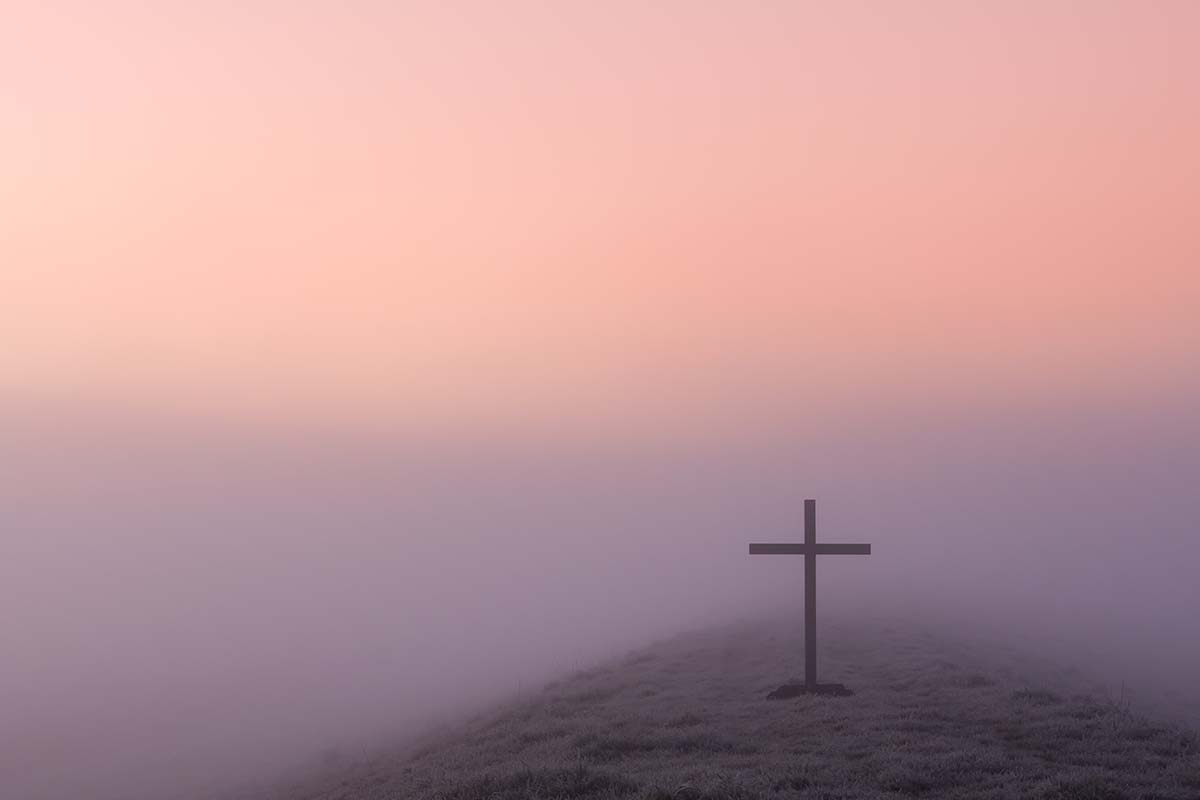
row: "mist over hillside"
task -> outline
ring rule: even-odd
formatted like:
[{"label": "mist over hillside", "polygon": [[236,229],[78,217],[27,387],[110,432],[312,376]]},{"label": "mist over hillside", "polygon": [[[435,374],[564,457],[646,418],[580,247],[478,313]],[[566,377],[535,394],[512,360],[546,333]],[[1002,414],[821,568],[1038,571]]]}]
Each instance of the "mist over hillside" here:
[{"label": "mist over hillside", "polygon": [[748,540],[787,541],[799,538],[803,497],[817,497],[821,540],[873,542],[871,558],[824,558],[820,578],[821,613],[898,614],[1077,660],[1166,716],[1196,717],[1196,693],[1188,681],[1200,666],[1194,611],[1199,608],[1196,477],[1200,469],[1191,418],[1159,411],[1153,418],[1117,414],[1035,419],[866,421],[856,429],[801,432],[765,443],[646,447],[493,443],[436,447],[425,441],[345,441],[262,436],[185,425],[63,425],[8,418],[0,517],[6,548],[0,594],[5,609],[0,775],[8,798],[57,797],[86,785],[90,796],[163,797],[266,776],[334,749],[371,748],[678,629],[780,610],[800,616],[801,559],[745,557]]},{"label": "mist over hillside", "polygon": [[391,800],[416,796],[436,800],[749,800],[824,797],[879,799],[924,796],[985,800],[1066,800],[1140,798],[1191,800],[1200,788],[1200,732],[1134,713],[1125,697],[1096,684],[1086,668],[1062,666],[1011,647],[997,647],[910,622],[846,619],[833,613],[827,621],[820,657],[822,675],[849,682],[852,692],[769,699],[781,676],[799,668],[804,639],[787,617],[685,632],[579,671],[397,751],[331,760],[308,774],[247,795],[247,800]]}]

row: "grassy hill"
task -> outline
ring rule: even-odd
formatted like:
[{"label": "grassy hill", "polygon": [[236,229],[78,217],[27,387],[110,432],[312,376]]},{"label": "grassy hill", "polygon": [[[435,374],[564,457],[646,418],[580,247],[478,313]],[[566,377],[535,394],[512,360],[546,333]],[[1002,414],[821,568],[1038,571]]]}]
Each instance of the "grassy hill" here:
[{"label": "grassy hill", "polygon": [[1148,720],[1074,670],[1059,668],[1017,653],[883,624],[825,625],[820,642],[822,679],[847,683],[855,696],[766,700],[764,695],[802,669],[802,639],[795,626],[763,623],[685,634],[548,686],[540,693],[483,715],[408,752],[335,768],[278,796],[294,800],[354,800],[408,798],[455,800],[514,800],[521,798],[905,798],[915,797],[1089,799],[1200,798],[1200,738],[1192,731]]}]

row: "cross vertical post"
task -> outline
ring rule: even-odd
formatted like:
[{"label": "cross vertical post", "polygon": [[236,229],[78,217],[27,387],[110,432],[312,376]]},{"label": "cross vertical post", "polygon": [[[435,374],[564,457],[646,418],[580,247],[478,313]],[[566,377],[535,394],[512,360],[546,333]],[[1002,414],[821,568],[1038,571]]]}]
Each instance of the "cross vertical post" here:
[{"label": "cross vertical post", "polygon": [[816,516],[814,499],[806,499],[804,503],[804,542],[808,551],[805,556],[805,684],[809,691],[815,691],[817,684],[816,634]]}]

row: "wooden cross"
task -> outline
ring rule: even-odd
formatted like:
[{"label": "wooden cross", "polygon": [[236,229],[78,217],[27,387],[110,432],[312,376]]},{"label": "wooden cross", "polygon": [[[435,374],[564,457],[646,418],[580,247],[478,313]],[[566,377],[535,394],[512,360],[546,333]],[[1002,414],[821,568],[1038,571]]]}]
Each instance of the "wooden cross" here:
[{"label": "wooden cross", "polygon": [[785,698],[807,693],[844,695],[853,693],[841,684],[817,684],[816,665],[816,555],[850,554],[869,555],[871,551],[871,544],[817,544],[816,539],[816,523],[815,500],[806,498],[804,506],[805,535],[803,544],[789,543],[753,543],[749,545],[749,554],[789,554],[805,556],[805,684],[788,684],[772,692],[770,698]]}]

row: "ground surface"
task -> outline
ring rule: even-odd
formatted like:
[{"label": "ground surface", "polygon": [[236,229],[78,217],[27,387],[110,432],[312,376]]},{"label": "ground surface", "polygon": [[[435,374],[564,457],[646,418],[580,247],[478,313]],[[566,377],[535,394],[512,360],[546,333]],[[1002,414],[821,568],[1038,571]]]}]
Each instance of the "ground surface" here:
[{"label": "ground surface", "polygon": [[1118,695],[1087,683],[1081,672],[1044,665],[1027,656],[886,624],[826,625],[820,642],[822,679],[843,682],[856,692],[852,697],[807,696],[778,702],[764,696],[796,673],[803,661],[800,632],[785,625],[763,623],[683,635],[547,687],[543,692],[481,716],[411,752],[333,768],[302,786],[279,791],[290,800],[437,798],[441,800],[516,800],[520,798],[904,798],[914,797],[1087,799],[1154,798],[1200,799],[1200,742],[1194,732],[1140,718]]}]

